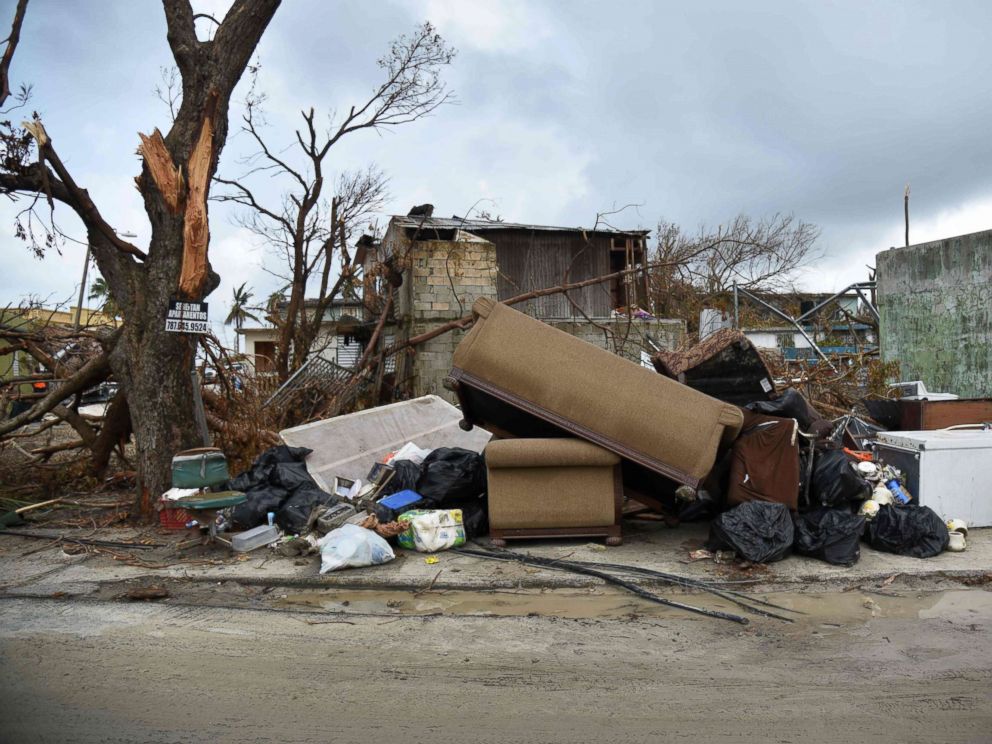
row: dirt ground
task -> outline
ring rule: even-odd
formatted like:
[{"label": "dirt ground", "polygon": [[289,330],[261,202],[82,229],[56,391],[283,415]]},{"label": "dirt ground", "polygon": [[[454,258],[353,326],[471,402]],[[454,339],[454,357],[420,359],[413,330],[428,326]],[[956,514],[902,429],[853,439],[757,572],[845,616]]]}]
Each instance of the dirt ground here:
[{"label": "dirt ground", "polygon": [[213,598],[206,585],[195,588],[200,596],[178,594],[158,603],[125,603],[107,598],[76,599],[0,598],[0,741],[107,742],[416,742],[433,740],[475,742],[802,742],[992,742],[992,593],[982,589],[763,595],[793,610],[794,624],[758,617],[748,626],[693,616],[603,590],[530,592],[412,594],[408,592],[270,589],[240,598],[218,586]]}]

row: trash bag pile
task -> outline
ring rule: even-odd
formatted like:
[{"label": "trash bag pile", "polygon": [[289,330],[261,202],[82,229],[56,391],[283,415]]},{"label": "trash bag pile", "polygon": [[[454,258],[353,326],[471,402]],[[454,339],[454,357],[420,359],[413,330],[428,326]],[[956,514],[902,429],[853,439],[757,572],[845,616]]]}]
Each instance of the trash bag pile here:
[{"label": "trash bag pile", "polygon": [[307,471],[305,460],[312,450],[282,445],[271,448],[258,457],[249,470],[219,485],[215,490],[244,492],[247,501],[229,510],[225,519],[236,530],[248,530],[267,524],[276,526],[270,546],[285,556],[294,556],[321,553],[321,573],[351,567],[374,565],[390,561],[396,556],[390,543],[421,552],[432,553],[463,545],[468,539],[488,534],[486,466],[482,454],[453,446],[427,450],[409,443],[374,464],[364,481],[336,477],[332,494],[321,489]]},{"label": "trash bag pile", "polygon": [[249,470],[222,484],[217,490],[245,492],[247,499],[246,503],[233,508],[230,517],[234,529],[246,530],[267,523],[269,513],[274,515],[274,523],[287,533],[300,533],[305,529],[311,513],[315,507],[331,505],[339,501],[336,497],[321,490],[306,469],[305,460],[311,450],[280,445],[264,452],[256,459]]},{"label": "trash bag pile", "polygon": [[[774,400],[759,400],[745,406],[742,431],[699,494],[715,515],[711,523],[708,550],[733,550],[740,559],[757,564],[781,560],[791,553],[817,558],[833,565],[852,566],[859,560],[863,541],[876,550],[920,558],[934,557],[949,547],[952,529],[929,507],[920,505],[906,487],[904,474],[864,448],[881,428],[850,415],[828,422],[796,390],[790,389]],[[699,500],[684,508],[691,518],[698,511]],[[955,542],[963,546],[963,534]],[[957,529],[967,532],[963,522]]]}]

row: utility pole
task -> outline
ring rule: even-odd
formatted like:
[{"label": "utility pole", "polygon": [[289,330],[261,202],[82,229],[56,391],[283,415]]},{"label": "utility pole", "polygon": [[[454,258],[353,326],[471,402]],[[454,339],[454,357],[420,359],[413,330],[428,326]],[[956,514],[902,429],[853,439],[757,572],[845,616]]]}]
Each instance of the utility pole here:
[{"label": "utility pole", "polygon": [[907,248],[910,244],[909,239],[909,208],[910,186],[907,182],[904,193],[904,206],[905,228],[905,245]]},{"label": "utility pole", "polygon": [[74,330],[79,330],[81,323],[81,314],[83,302],[87,281],[88,266],[90,259],[91,249],[88,243],[87,247],[82,276],[77,306],[74,323]]}]

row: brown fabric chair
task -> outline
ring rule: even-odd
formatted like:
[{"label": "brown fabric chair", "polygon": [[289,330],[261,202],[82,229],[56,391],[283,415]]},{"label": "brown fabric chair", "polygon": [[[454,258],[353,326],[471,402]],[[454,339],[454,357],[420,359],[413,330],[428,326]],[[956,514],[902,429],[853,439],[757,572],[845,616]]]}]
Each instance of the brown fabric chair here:
[{"label": "brown fabric chair", "polygon": [[490,536],[494,544],[503,545],[506,539],[569,536],[606,536],[608,544],[619,545],[621,541],[622,486],[620,476],[620,457],[591,443],[576,439],[497,439],[488,444],[485,453],[488,476],[488,500]]},{"label": "brown fabric chair", "polygon": [[492,300],[480,298],[473,307],[476,322],[454,352],[452,372],[446,383],[458,395],[468,429],[475,423],[499,435],[533,437],[576,436],[617,454],[624,459],[624,474],[630,487],[629,465],[696,488],[712,467],[719,447],[731,444],[742,424],[740,409],[712,398]]},{"label": "brown fabric chair", "polygon": [[754,500],[782,503],[795,512],[798,507],[800,468],[797,420],[763,415],[744,410],[744,429],[732,447],[732,456],[727,494],[728,504],[735,505]]}]

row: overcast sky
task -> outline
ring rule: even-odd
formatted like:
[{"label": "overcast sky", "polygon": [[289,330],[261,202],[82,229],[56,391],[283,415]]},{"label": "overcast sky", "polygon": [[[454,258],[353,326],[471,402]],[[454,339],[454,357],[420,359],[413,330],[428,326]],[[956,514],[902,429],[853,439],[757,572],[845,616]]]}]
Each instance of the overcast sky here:
[{"label": "overcast sky", "polygon": [[[653,228],[661,217],[691,227],[724,223],[740,212],[758,217],[787,213],[820,226],[824,259],[802,281],[808,289],[831,290],[863,278],[877,251],[902,243],[902,193],[910,182],[913,243],[992,228],[992,103],[987,35],[992,25],[992,2],[951,2],[525,2],[513,0],[285,0],[257,52],[273,141],[289,145],[303,107],[315,106],[319,119],[362,100],[380,79],[375,62],[393,38],[430,19],[459,53],[445,77],[459,100],[428,119],[381,135],[360,132],[334,149],[329,165],[334,172],[374,162],[391,177],[389,215],[429,201],[440,216],[463,215],[476,203],[509,221],[589,226],[597,213],[629,202],[639,205],[616,218],[618,226]],[[145,246],[150,231],[132,178],[139,172],[137,132],[169,127],[168,109],[152,94],[161,67],[171,65],[162,6],[153,0],[31,0],[11,78],[34,83],[33,105],[78,182],[88,189],[110,223]],[[6,258],[0,280],[0,303],[17,302],[29,294],[64,302],[78,289],[84,247],[72,244],[38,262],[12,234],[17,205],[0,204],[0,247]],[[223,319],[234,287],[245,280],[262,297],[278,283],[261,269],[266,250],[234,223],[231,210],[214,205],[211,212],[211,260],[224,282],[210,298],[212,320]],[[244,138],[230,138],[219,173],[233,175]],[[64,208],[56,213],[65,231],[82,239],[79,223]],[[223,15],[229,1],[194,2],[195,9]],[[13,17],[14,0],[1,0],[3,26]]]}]

